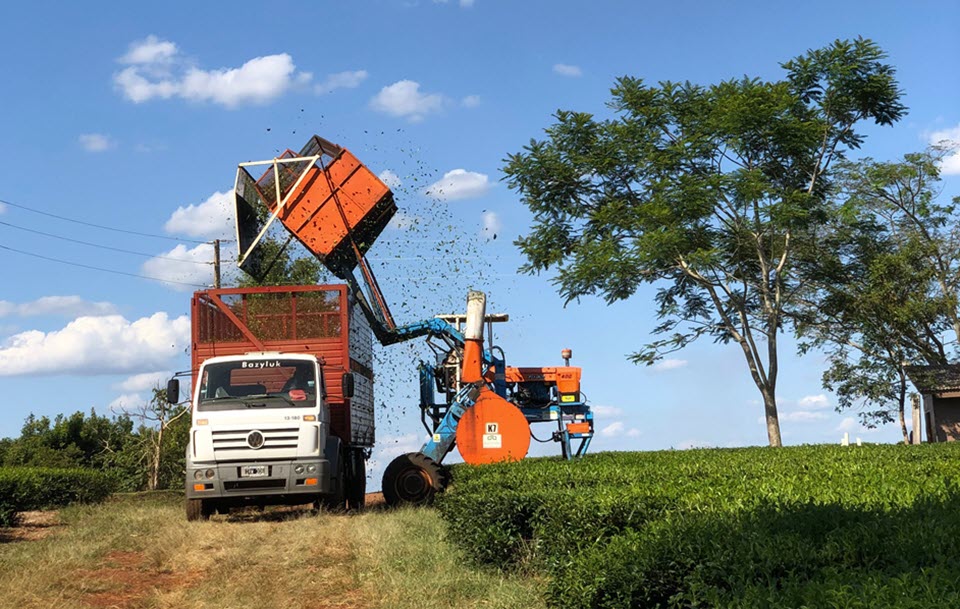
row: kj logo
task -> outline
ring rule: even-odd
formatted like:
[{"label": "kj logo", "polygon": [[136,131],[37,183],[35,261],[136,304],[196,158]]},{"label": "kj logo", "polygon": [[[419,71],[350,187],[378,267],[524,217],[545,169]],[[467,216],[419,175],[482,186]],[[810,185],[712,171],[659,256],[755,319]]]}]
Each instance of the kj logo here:
[{"label": "kj logo", "polygon": [[489,423],[486,423],[486,433],[489,434],[494,434],[498,433],[498,423],[495,422],[491,423],[487,422]]}]

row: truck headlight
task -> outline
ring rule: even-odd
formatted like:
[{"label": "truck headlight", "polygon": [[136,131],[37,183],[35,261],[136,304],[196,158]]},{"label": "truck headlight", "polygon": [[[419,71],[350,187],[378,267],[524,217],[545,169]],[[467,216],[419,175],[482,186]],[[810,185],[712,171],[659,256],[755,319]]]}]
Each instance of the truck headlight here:
[{"label": "truck headlight", "polygon": [[307,466],[307,471],[308,473],[312,473],[316,472],[317,468],[316,464],[311,464]]},{"label": "truck headlight", "polygon": [[213,469],[208,469],[204,472],[207,479],[211,479],[214,478],[215,474],[215,470]]},{"label": "truck headlight", "polygon": [[203,471],[201,470],[196,470],[194,474],[195,479],[200,481],[203,477]]},{"label": "truck headlight", "polygon": [[295,473],[299,475],[303,473],[304,471],[304,466],[301,464],[297,464],[294,468]]}]

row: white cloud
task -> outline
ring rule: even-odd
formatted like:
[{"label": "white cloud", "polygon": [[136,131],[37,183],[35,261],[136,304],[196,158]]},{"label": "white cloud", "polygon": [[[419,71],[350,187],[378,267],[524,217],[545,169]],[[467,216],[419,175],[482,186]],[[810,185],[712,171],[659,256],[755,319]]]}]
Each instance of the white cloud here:
[{"label": "white cloud", "polygon": [[91,375],[132,373],[138,370],[163,368],[190,343],[190,321],[186,315],[171,320],[166,313],[161,312],[132,322],[119,315],[96,317],[80,317],[70,322],[62,329],[49,332],[33,330],[14,335],[0,343],[0,376],[71,374]]},{"label": "white cloud", "polygon": [[783,422],[805,423],[825,420],[829,417],[826,413],[814,411],[805,411],[801,410],[792,412],[780,413],[779,420]]},{"label": "white cloud", "polygon": [[382,182],[390,188],[393,189],[399,188],[402,184],[402,180],[397,174],[387,168],[379,174],[378,177]]},{"label": "white cloud", "polygon": [[487,211],[482,214],[482,227],[481,234],[488,238],[496,238],[502,227],[502,224],[497,214],[491,211]]},{"label": "white cloud", "polygon": [[125,393],[116,398],[108,404],[108,409],[112,411],[128,411],[133,410],[142,405],[147,401],[138,393]]},{"label": "white cloud", "polygon": [[557,74],[569,77],[578,77],[582,76],[582,71],[580,67],[573,65],[558,63],[553,66],[553,71]]},{"label": "white cloud", "polygon": [[328,75],[324,81],[316,85],[314,89],[317,94],[321,95],[328,94],[338,89],[345,88],[356,88],[368,77],[368,73],[364,70],[346,71]]},{"label": "white cloud", "polygon": [[620,421],[616,421],[604,427],[599,431],[600,435],[606,437],[616,437],[622,435],[625,429],[624,423]]},{"label": "white cloud", "polygon": [[142,75],[137,67],[129,67],[114,75],[114,82],[117,87],[127,99],[135,103],[141,103],[154,98],[168,99],[177,94],[180,84],[167,80],[152,82]]},{"label": "white cloud", "polygon": [[940,168],[942,173],[946,175],[960,175],[960,124],[955,127],[933,132],[929,136],[929,142],[930,144],[944,148],[947,152],[942,161]]},{"label": "white cloud", "polygon": [[226,192],[215,192],[200,204],[191,204],[186,207],[181,206],[173,213],[164,226],[165,230],[169,233],[182,234],[193,237],[210,238],[228,238],[233,237],[235,208],[233,189]]},{"label": "white cloud", "polygon": [[7,301],[0,301],[0,316],[15,315],[25,317],[49,315],[54,315],[68,317],[113,315],[117,313],[116,307],[112,304],[104,301],[96,302],[87,301],[76,295],[68,296],[46,296],[29,302],[18,304]]},{"label": "white cloud", "polygon": [[798,402],[798,406],[802,408],[808,409],[812,408],[815,409],[830,408],[830,403],[828,397],[824,394],[819,394],[817,395],[811,395],[802,397]]},{"label": "white cloud", "polygon": [[946,145],[960,145],[960,125],[957,126],[932,132],[929,137],[930,144],[935,144],[946,143]]},{"label": "white cloud", "polygon": [[176,97],[192,101],[217,103],[228,108],[235,108],[246,103],[265,104],[279,97],[295,86],[309,82],[313,76],[306,72],[298,72],[290,55],[286,53],[257,57],[246,62],[240,67],[205,70],[190,65],[174,43],[150,36],[144,40],[132,44],[128,53],[118,61],[129,66],[114,75],[114,84],[127,99],[135,103],[142,103],[156,98],[165,99]]},{"label": "white cloud", "polygon": [[143,40],[131,43],[127,54],[120,58],[118,61],[125,64],[156,64],[170,62],[178,53],[178,48],[173,42],[160,40],[156,35],[150,35]]},{"label": "white cloud", "polygon": [[[209,285],[212,281],[213,245],[205,243],[189,249],[183,244],[179,244],[171,250],[163,253],[159,256],[148,260],[142,265],[142,271],[144,275],[167,282],[173,288],[180,291],[185,291],[193,289],[193,285],[180,285],[182,284]],[[221,255],[221,260],[230,260],[229,256]]]},{"label": "white cloud", "polygon": [[474,6],[475,2],[475,0],[459,0],[459,6],[462,8],[470,8]]},{"label": "white cloud", "polygon": [[860,425],[856,418],[852,417],[845,417],[841,422],[835,429],[835,431],[846,432],[854,431],[859,429]]},{"label": "white cloud", "polygon": [[633,428],[632,428],[628,430],[626,435],[629,437],[638,437],[642,435],[642,433],[639,429]]},{"label": "white cloud", "polygon": [[412,122],[422,121],[426,115],[436,112],[442,109],[446,102],[446,98],[440,94],[429,94],[420,92],[420,84],[410,80],[402,80],[383,88],[370,102],[370,107],[375,110],[392,116],[405,118]]},{"label": "white cloud", "polygon": [[96,133],[82,134],[78,137],[78,141],[83,149],[89,152],[103,152],[112,148],[115,146],[115,142],[107,135]]},{"label": "white cloud", "polygon": [[426,189],[425,194],[443,201],[450,201],[480,197],[487,193],[491,187],[488,176],[484,174],[465,170],[461,168],[449,171],[439,180]]},{"label": "white cloud", "polygon": [[181,97],[196,101],[210,101],[221,104],[229,108],[234,108],[244,103],[265,104],[280,96],[293,86],[296,80],[310,80],[297,74],[291,55],[285,53],[251,59],[238,68],[207,71],[193,68],[189,70],[180,84]]},{"label": "white cloud", "polygon": [[685,367],[688,365],[688,361],[681,359],[665,359],[652,366],[653,370],[658,371],[665,371],[677,369]]},{"label": "white cloud", "polygon": [[409,229],[419,224],[421,221],[421,217],[400,210],[392,217],[388,227],[395,230],[404,231]]},{"label": "white cloud", "polygon": [[425,441],[422,436],[414,433],[400,435],[389,435],[378,438],[377,444],[376,455],[379,461],[386,462],[397,456],[408,453],[419,451]]},{"label": "white cloud", "polygon": [[623,408],[604,405],[591,405],[591,410],[596,417],[615,417],[623,415]]},{"label": "white cloud", "polygon": [[469,108],[473,108],[479,106],[481,102],[480,96],[476,95],[471,95],[464,97],[461,101],[462,106]]},{"label": "white cloud", "polygon": [[942,173],[945,175],[960,175],[960,150],[957,151],[947,156],[942,160],[940,168]]},{"label": "white cloud", "polygon": [[165,387],[167,382],[174,374],[169,371],[153,372],[136,374],[115,385],[114,388],[125,392],[138,392],[149,391],[157,387]]}]

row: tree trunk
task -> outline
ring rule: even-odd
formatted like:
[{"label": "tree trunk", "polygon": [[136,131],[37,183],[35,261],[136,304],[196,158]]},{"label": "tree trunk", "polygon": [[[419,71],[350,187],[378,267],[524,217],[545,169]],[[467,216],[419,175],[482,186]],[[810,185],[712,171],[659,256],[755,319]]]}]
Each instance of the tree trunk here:
[{"label": "tree trunk", "polygon": [[775,396],[769,391],[765,389],[761,389],[764,401],[765,416],[769,442],[769,446],[774,447],[781,447],[782,443],[777,406]]},{"label": "tree trunk", "polygon": [[149,484],[149,490],[157,490],[159,483],[159,474],[161,455],[162,442],[164,427],[162,420],[157,433],[154,449],[153,461],[151,465],[151,472]]},{"label": "tree trunk", "polygon": [[910,444],[911,442],[907,429],[905,419],[906,379],[901,366],[900,375],[900,382],[898,400],[898,410],[900,426],[904,441],[904,444]]}]

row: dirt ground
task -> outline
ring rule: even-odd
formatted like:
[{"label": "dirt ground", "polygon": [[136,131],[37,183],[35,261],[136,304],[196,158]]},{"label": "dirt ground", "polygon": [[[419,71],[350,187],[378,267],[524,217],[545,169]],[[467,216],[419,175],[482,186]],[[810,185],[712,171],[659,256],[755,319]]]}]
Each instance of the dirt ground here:
[{"label": "dirt ground", "polygon": [[[0,528],[0,543],[7,543],[39,540],[55,533],[64,526],[59,517],[59,511],[29,511],[20,513],[20,523],[17,527],[7,528]],[[366,494],[366,508],[378,510],[387,508],[382,492]]]},{"label": "dirt ground", "polygon": [[41,539],[54,533],[63,526],[58,511],[29,511],[20,513],[20,523],[17,527],[7,528],[0,528],[0,543],[6,543],[24,541],[33,541]]}]

